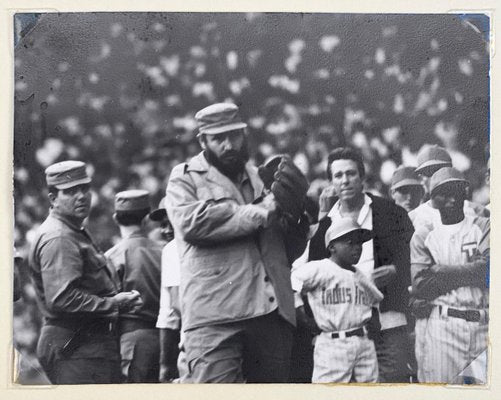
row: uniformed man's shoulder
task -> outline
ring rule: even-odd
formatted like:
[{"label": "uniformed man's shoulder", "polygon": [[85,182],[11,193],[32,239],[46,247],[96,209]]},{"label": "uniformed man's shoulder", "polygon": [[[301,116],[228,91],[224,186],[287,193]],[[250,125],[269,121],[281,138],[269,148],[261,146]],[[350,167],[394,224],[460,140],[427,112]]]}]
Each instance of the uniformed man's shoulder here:
[{"label": "uniformed man's shoulder", "polygon": [[53,239],[62,238],[67,238],[71,237],[71,229],[62,221],[49,215],[43,223],[39,227],[36,232],[36,236],[38,240],[48,241]]}]

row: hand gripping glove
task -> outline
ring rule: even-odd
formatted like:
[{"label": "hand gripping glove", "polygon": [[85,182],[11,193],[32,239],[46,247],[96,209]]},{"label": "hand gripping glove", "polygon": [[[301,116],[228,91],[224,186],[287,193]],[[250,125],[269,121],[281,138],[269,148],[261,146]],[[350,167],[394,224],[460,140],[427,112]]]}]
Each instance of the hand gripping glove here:
[{"label": "hand gripping glove", "polygon": [[279,209],[289,218],[293,221],[299,221],[304,212],[305,206],[306,196],[309,186],[307,179],[299,169],[292,161],[290,157],[286,155],[279,155],[272,158],[267,162],[258,168],[258,172],[266,188],[273,193]]}]

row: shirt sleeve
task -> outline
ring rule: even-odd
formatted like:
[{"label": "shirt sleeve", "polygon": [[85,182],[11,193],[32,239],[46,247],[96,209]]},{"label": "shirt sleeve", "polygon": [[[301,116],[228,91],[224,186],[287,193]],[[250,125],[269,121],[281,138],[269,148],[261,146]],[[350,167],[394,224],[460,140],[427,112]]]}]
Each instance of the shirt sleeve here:
[{"label": "shirt sleeve", "polygon": [[179,255],[177,250],[176,239],[174,239],[165,246],[162,253],[162,286],[169,287],[174,287],[180,285],[180,260]]},{"label": "shirt sleeve", "polygon": [[433,258],[426,244],[426,239],[430,231],[426,228],[420,227],[413,235],[410,243],[411,259],[411,264],[423,264],[430,265],[434,263]]},{"label": "shirt sleeve", "polygon": [[58,312],[75,313],[80,312],[98,313],[106,315],[111,314],[116,314],[118,308],[110,297],[101,297],[90,293],[80,288],[78,283],[83,274],[83,261],[77,245],[67,237],[56,237],[47,241],[40,250],[40,264],[45,296],[45,301],[49,309]]},{"label": "shirt sleeve", "polygon": [[156,327],[160,329],[169,329],[176,330],[180,329],[181,325],[181,317],[179,305],[179,292],[178,287],[164,287],[162,286],[160,294],[160,304],[159,313],[156,324]]},{"label": "shirt sleeve", "polygon": [[371,280],[364,275],[360,270],[356,269],[355,278],[359,283],[365,291],[369,298],[372,305],[376,305],[378,303],[383,300],[384,296],[381,292]]},{"label": "shirt sleeve", "polygon": [[166,196],[167,207],[169,218],[176,229],[176,234],[180,234],[186,242],[198,245],[206,245],[253,234],[260,228],[269,225],[269,211],[259,206],[252,204],[240,205],[232,198],[221,196],[214,196],[214,198],[200,199],[197,194],[197,188],[189,174],[184,172],[184,165],[180,165],[172,171],[167,187]]},{"label": "shirt sleeve", "polygon": [[293,290],[298,293],[304,293],[309,292],[314,290],[318,284],[319,274],[318,262],[309,262],[307,263],[295,268],[291,272],[291,285]]}]

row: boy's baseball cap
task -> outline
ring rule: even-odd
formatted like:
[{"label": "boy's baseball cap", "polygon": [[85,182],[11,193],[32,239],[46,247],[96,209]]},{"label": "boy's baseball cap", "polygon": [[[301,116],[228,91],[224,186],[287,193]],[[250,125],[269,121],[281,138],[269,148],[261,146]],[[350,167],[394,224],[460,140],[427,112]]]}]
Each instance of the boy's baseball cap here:
[{"label": "boy's baseball cap", "polygon": [[84,184],[88,184],[91,182],[91,178],[87,174],[86,169],[86,165],[84,162],[72,160],[68,160],[53,164],[46,168],[45,172],[46,178],[46,182],[48,186],[53,186],[61,190]]},{"label": "boy's baseball cap", "polygon": [[421,148],[417,156],[418,166],[414,171],[418,174],[424,175],[429,177],[435,172],[437,168],[446,167],[452,167],[452,161],[450,156],[448,152],[443,148],[437,145],[428,145]]},{"label": "boy's baseball cap", "polygon": [[149,192],[145,190],[129,190],[120,192],[115,195],[115,211],[135,211],[148,210],[150,209],[149,198]]},{"label": "boy's baseball cap", "polygon": [[239,109],[237,105],[230,103],[216,103],[205,108],[197,112],[195,116],[199,131],[197,136],[204,134],[214,135],[234,130],[242,129],[247,127],[247,124],[242,121],[239,115]]},{"label": "boy's baseball cap", "polygon": [[433,174],[430,180],[430,192],[433,193],[433,191],[447,183],[452,182],[458,182],[463,183],[466,187],[470,183],[465,179],[461,172],[456,169],[452,167],[444,167],[439,170]]},{"label": "boy's baseball cap", "polygon": [[372,239],[372,233],[370,230],[364,229],[350,218],[342,218],[332,223],[325,235],[325,242],[326,248],[334,240],[338,240],[342,238],[346,235],[353,232],[359,232],[362,243]]},{"label": "boy's baseball cap", "polygon": [[408,186],[418,186],[422,187],[421,181],[419,177],[415,172],[415,167],[409,167],[399,166],[395,171],[391,179],[391,190],[397,189],[401,187]]}]

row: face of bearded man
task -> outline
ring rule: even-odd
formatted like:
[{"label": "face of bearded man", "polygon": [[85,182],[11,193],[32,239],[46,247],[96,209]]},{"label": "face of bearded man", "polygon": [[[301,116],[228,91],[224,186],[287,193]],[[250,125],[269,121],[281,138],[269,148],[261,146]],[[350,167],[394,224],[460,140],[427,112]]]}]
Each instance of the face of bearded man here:
[{"label": "face of bearded man", "polygon": [[219,171],[233,180],[244,171],[245,165],[249,158],[247,141],[243,129],[221,133],[214,135],[204,135],[206,138],[201,140],[201,144],[208,162],[219,170]]}]

